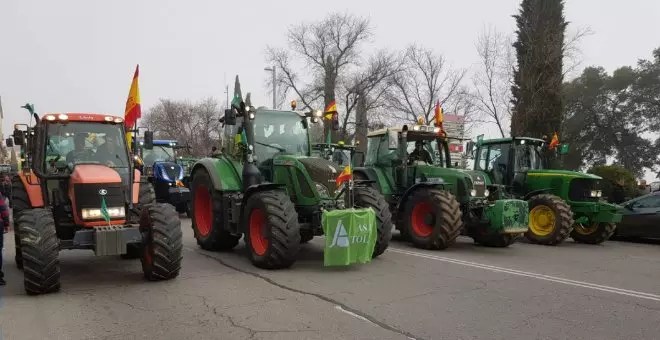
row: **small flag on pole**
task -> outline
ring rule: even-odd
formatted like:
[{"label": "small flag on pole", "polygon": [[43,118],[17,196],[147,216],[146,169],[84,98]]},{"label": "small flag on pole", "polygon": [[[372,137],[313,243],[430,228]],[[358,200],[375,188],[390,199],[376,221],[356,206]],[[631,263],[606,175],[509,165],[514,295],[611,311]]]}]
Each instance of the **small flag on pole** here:
[{"label": "small flag on pole", "polygon": [[553,149],[557,147],[560,144],[557,133],[555,132],[553,136],[549,145],[549,149]]},{"label": "small flag on pole", "polygon": [[104,196],[101,196],[101,214],[105,221],[109,223],[107,224],[110,224],[110,217],[107,206]]},{"label": "small flag on pole", "polygon": [[336,185],[339,186],[345,181],[352,179],[352,173],[350,164],[346,166],[342,172],[336,179]]}]

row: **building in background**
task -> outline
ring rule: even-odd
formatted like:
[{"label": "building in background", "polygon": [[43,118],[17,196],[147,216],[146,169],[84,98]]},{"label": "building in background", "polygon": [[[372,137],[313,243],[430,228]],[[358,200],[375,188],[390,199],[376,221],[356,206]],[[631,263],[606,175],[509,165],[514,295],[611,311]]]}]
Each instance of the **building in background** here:
[{"label": "building in background", "polygon": [[[464,116],[444,114],[443,117],[443,126],[449,137],[465,138],[465,123]],[[462,141],[454,140],[450,140],[449,148],[452,165],[455,165],[458,161],[458,168],[466,168],[466,163],[467,159],[464,150],[464,145]]]}]

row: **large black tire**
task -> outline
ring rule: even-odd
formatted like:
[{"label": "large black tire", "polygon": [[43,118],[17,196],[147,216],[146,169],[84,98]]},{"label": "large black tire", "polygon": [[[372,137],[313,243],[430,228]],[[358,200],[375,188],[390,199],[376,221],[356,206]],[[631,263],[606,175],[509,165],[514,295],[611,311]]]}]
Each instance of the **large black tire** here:
[{"label": "large black tire", "polygon": [[140,230],[143,236],[143,250],[141,259],[144,276],[147,280],[156,281],[173,279],[179,275],[182,259],[182,250],[183,246],[181,224],[179,217],[173,206],[165,203],[156,203],[145,206],[142,212],[140,224]]},{"label": "large black tire", "polygon": [[384,253],[388,247],[392,236],[393,223],[392,222],[392,216],[387,202],[381,193],[370,187],[356,187],[354,191],[354,203],[357,208],[372,208],[376,215],[377,238],[372,258],[375,258]]},{"label": "large black tire", "polygon": [[16,248],[15,257],[15,263],[18,269],[21,270],[23,269],[23,259],[22,252],[20,248],[20,239],[18,231],[14,225],[14,232],[15,250]]},{"label": "large black tire", "polygon": [[242,235],[232,235],[225,227],[229,222],[225,216],[225,212],[223,207],[221,194],[215,190],[211,179],[208,173],[204,170],[197,170],[194,175],[191,192],[192,198],[192,219],[191,223],[197,243],[202,249],[211,251],[230,250],[236,247]]},{"label": "large black tire", "polygon": [[[525,235],[528,240],[533,243],[545,245],[557,245],[562,243],[571,233],[574,224],[573,215],[569,205],[559,197],[549,194],[541,194],[532,197],[528,202],[530,211],[529,222],[530,227],[528,231]],[[532,213],[537,207],[541,211],[547,209],[551,211],[554,218],[554,224],[548,227],[548,231],[541,233],[535,225],[543,225],[544,221]],[[538,218],[538,222],[534,220]]]},{"label": "large black tire", "polygon": [[298,223],[298,216],[294,205],[283,191],[262,191],[251,195],[248,199],[242,219],[243,227],[246,232],[245,242],[250,254],[251,261],[257,267],[265,269],[278,269],[290,267],[296,260],[300,247],[301,240],[300,227]]},{"label": "large black tire", "polygon": [[[146,205],[152,204],[156,202],[156,198],[155,191],[152,184],[146,181],[141,181],[139,189],[138,203],[134,205],[133,209],[130,212],[129,220],[133,223],[139,223],[142,211]],[[126,259],[136,259],[142,257],[142,250],[140,244],[127,244],[127,253],[121,255],[121,258]]]},{"label": "large black tire", "polygon": [[60,287],[59,240],[56,234],[56,228],[52,213],[48,210],[40,208],[23,210],[18,222],[20,233],[22,256],[22,261],[24,269],[24,287],[26,292],[31,295],[44,294],[59,291]]},{"label": "large black tire", "polygon": [[404,207],[403,227],[415,247],[433,250],[442,250],[447,248],[454,243],[461,232],[462,224],[462,214],[459,203],[452,194],[446,191],[442,190],[426,188],[420,188],[413,193],[406,201]]},{"label": "large black tire", "polygon": [[608,240],[613,236],[616,229],[616,225],[612,223],[605,223],[603,222],[599,223],[595,222],[592,226],[587,227],[575,226],[573,230],[570,235],[573,240],[580,243],[591,244],[599,244]]},{"label": "large black tire", "polygon": [[15,261],[16,265],[19,270],[23,269],[22,256],[18,226],[18,220],[22,212],[31,208],[29,198],[25,187],[21,181],[18,175],[12,176],[11,185],[12,186],[11,193],[12,196],[8,198],[11,204],[14,227],[13,225],[15,241]]}]

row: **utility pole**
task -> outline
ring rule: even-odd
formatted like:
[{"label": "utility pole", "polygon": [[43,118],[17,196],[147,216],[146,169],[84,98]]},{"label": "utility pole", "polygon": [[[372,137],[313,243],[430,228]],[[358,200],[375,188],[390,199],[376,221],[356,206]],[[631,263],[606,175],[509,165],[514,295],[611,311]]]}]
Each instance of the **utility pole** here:
[{"label": "utility pole", "polygon": [[272,72],[272,82],[273,90],[272,88],[273,94],[273,104],[272,109],[275,110],[276,108],[276,67],[274,66],[272,67],[268,67],[264,68],[265,71],[269,71]]}]

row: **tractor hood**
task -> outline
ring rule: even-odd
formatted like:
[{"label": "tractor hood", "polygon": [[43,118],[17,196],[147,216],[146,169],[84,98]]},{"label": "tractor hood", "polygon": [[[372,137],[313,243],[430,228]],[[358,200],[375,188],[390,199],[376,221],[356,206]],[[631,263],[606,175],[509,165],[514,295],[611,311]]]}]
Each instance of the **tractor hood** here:
[{"label": "tractor hood", "polygon": [[297,159],[304,167],[313,182],[326,186],[330,194],[335,193],[337,188],[335,180],[344,169],[339,165],[326,159],[319,157],[301,157]]},{"label": "tractor hood", "polygon": [[543,170],[531,170],[527,171],[527,176],[531,176],[560,177],[581,178],[585,178],[597,180],[601,180],[603,178],[596,175],[585,173],[563,170],[555,170],[545,169]]},{"label": "tractor hood", "polygon": [[153,166],[153,175],[155,178],[169,182],[174,182],[183,178],[183,167],[177,163],[171,162],[155,162]]},{"label": "tractor hood", "polygon": [[[486,186],[490,184],[488,177],[477,171],[469,171],[425,165],[420,165],[409,168],[411,172],[409,175],[414,176],[415,181],[421,180],[425,178],[428,180],[432,180],[436,178],[440,178],[449,186],[448,190],[455,194],[460,202],[466,202],[471,197],[485,197]],[[473,196],[469,193],[474,189],[475,191],[475,196]]]}]

